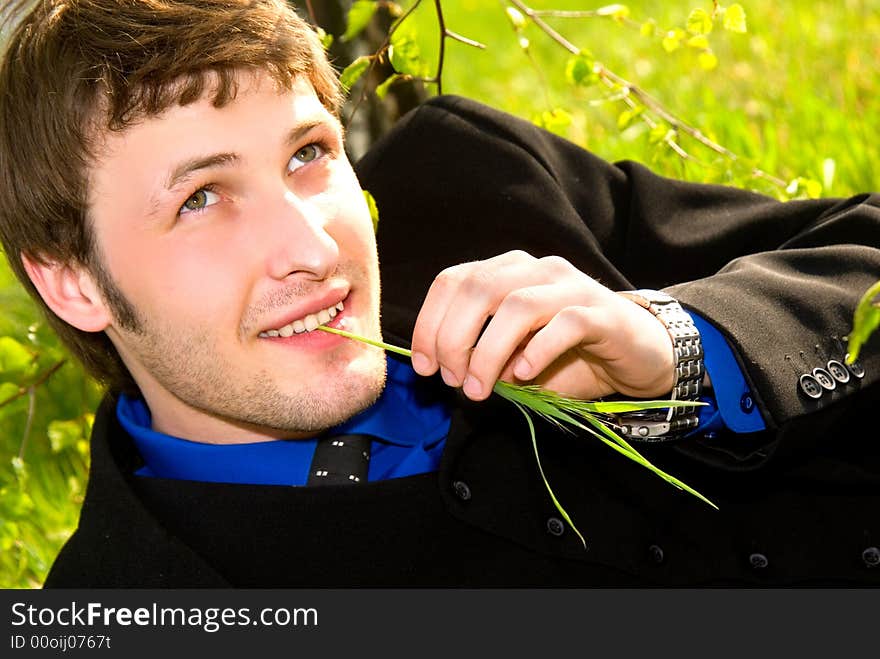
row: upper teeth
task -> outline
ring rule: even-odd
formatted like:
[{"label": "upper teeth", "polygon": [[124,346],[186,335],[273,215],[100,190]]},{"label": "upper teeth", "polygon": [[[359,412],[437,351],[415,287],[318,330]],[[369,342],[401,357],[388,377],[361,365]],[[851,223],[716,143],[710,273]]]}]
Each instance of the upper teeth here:
[{"label": "upper teeth", "polygon": [[262,332],[258,335],[263,338],[270,337],[289,337],[296,333],[309,332],[315,330],[318,326],[326,323],[336,316],[339,311],[343,311],[344,307],[342,302],[339,303],[317,312],[296,320],[291,323],[279,328]]}]

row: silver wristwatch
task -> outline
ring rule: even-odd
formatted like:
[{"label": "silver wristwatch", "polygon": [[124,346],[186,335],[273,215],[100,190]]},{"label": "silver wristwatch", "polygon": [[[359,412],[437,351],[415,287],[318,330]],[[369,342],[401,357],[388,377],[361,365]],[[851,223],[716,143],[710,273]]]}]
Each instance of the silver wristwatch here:
[{"label": "silver wristwatch", "polygon": [[[668,294],[656,290],[642,289],[618,293],[653,313],[664,324],[672,339],[676,365],[672,392],[668,399],[682,401],[697,401],[701,394],[704,374],[703,351],[700,335],[689,314],[683,310],[679,303]],[[652,442],[675,440],[698,425],[696,406],[683,406],[664,409],[622,413],[615,416],[621,434],[627,438]]]}]

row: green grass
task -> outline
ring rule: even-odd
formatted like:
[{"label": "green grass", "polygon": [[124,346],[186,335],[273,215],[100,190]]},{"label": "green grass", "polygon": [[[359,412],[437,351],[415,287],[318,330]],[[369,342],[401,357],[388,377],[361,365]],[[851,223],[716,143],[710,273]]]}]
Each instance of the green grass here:
[{"label": "green grass", "polygon": [[[823,182],[832,161],[835,174],[822,191],[824,195],[841,196],[877,189],[878,141],[875,134],[880,117],[880,0],[850,0],[772,3],[743,0],[749,28],[745,35],[716,30],[710,37],[720,65],[713,72],[702,71],[688,50],[666,53],[659,42],[607,19],[555,20],[551,24],[614,71],[646,90],[677,114],[735,152],[786,181],[802,175]],[[595,89],[572,89],[564,79],[566,52],[531,26],[526,31],[537,70],[521,52],[499,0],[443,0],[449,29],[487,44],[483,52],[449,40],[443,91],[469,96],[526,118],[560,106],[574,118],[564,134],[609,160],[632,159],[651,164],[659,173],[702,181],[707,172],[651,145],[637,127],[620,132],[616,120],[622,108],[618,103],[590,104],[600,98]],[[52,420],[80,419],[86,427],[101,392],[69,362],[38,390],[22,464],[17,461],[29,416],[27,396],[0,409],[0,587],[39,587],[57,551],[75,525],[85,483],[86,445],[74,436],[53,447],[49,431]],[[41,367],[64,355],[34,308],[4,266],[0,266],[0,336],[11,336],[39,354]],[[628,2],[631,18],[639,22],[651,18],[664,27],[684,26],[691,9],[711,9],[711,2],[637,2]],[[426,57],[437,50],[432,1],[426,0],[413,19]],[[603,3],[568,0],[533,0],[534,8],[573,9],[596,8]],[[20,379],[0,369],[0,386],[18,387]]]}]

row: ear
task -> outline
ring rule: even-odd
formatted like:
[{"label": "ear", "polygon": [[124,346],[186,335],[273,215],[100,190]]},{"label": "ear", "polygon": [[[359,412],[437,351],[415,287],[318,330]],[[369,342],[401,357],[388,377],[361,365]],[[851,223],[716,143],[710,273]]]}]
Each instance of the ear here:
[{"label": "ear", "polygon": [[84,267],[77,265],[63,264],[47,260],[38,260],[22,254],[21,259],[24,267],[31,281],[49,308],[60,318],[77,329],[90,332],[102,331],[111,324],[112,317],[93,278]]}]

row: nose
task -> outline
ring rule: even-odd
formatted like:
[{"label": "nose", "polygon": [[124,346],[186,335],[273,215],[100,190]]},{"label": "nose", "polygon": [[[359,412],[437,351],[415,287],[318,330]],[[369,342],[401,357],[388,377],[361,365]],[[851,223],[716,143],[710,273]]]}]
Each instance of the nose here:
[{"label": "nose", "polygon": [[327,229],[333,214],[326,206],[311,199],[302,199],[286,188],[276,198],[276,202],[267,204],[265,210],[269,221],[262,226],[270,245],[267,263],[268,276],[279,280],[295,275],[308,279],[321,280],[327,278],[335,271],[339,258],[339,246]]}]

